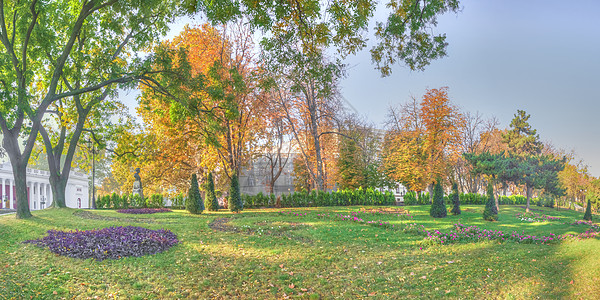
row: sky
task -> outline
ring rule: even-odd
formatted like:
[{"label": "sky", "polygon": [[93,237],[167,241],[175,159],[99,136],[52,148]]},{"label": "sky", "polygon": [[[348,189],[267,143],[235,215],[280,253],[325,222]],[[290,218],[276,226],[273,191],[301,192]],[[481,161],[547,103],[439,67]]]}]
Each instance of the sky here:
[{"label": "sky", "polygon": [[[529,122],[538,133],[543,141],[549,141],[557,148],[575,152],[577,159],[582,159],[593,176],[600,177],[600,119],[600,94],[596,89],[600,87],[600,1],[510,0],[461,0],[462,11],[457,14],[452,13],[441,16],[434,31],[447,34],[448,56],[432,62],[424,71],[413,71],[401,65],[396,65],[391,76],[383,78],[372,63],[368,49],[346,59],[348,66],[347,77],[341,81],[341,94],[354,109],[382,128],[389,105],[395,105],[409,101],[412,95],[419,100],[428,88],[448,87],[451,101],[465,111],[481,113],[485,117],[495,116],[500,122],[499,128],[507,128],[518,109],[524,110],[531,115]],[[172,27],[172,35],[177,34],[188,20],[181,20]],[[124,101],[131,107],[135,106],[135,92],[131,91]],[[379,12],[375,15],[381,20],[385,15]]]}]

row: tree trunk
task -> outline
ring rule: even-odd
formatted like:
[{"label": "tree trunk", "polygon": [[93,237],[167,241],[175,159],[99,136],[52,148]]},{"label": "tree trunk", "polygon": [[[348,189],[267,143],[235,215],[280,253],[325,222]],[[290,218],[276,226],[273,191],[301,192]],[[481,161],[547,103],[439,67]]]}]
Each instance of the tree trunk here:
[{"label": "tree trunk", "polygon": [[20,219],[32,217],[29,206],[27,186],[26,171],[27,168],[25,164],[18,166],[13,166],[13,171],[15,183],[16,191],[17,208],[16,217],[18,219]]},{"label": "tree trunk", "polygon": [[[16,213],[16,219],[22,219],[32,217],[29,206],[27,187],[27,164],[29,156],[21,153],[20,150],[18,138],[13,135],[12,132],[3,132],[4,135],[3,140],[3,146],[10,159],[12,169],[15,183],[17,212]],[[30,148],[26,147],[25,151],[29,150],[28,154],[32,153]]]},{"label": "tree trunk", "polygon": [[53,175],[51,172],[50,179],[50,183],[53,197],[53,201],[51,207],[58,208],[66,208],[66,188],[68,177],[64,178],[64,176]]},{"label": "tree trunk", "polygon": [[320,191],[324,191],[323,166],[322,155],[321,151],[319,135],[318,131],[317,112],[316,102],[314,98],[312,102],[311,100],[312,105],[309,104],[310,120],[311,124],[310,128],[312,137],[313,137],[315,150],[316,162],[317,173],[316,180],[316,189]]}]

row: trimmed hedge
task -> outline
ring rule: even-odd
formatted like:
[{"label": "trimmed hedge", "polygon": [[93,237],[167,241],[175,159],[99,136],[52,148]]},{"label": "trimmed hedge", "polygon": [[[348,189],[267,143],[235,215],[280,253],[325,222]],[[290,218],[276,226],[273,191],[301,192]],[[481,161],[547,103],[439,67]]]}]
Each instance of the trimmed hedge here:
[{"label": "trimmed hedge", "polygon": [[254,195],[243,195],[242,199],[246,208],[277,207],[305,207],[328,206],[372,205],[395,205],[395,196],[389,191],[384,193],[370,188],[366,189],[359,188],[355,190],[341,190],[328,192],[318,191],[313,191],[309,192],[305,191],[281,195],[279,203],[274,195],[265,195],[261,193]]},{"label": "trimmed hedge", "polygon": [[[466,193],[459,194],[459,200],[461,205],[485,205],[487,201],[487,196],[478,194]],[[430,205],[428,193],[422,193],[425,195],[418,198],[412,190],[404,196],[404,205],[408,206],[411,205]],[[521,195],[512,195],[510,196],[499,196],[499,205],[526,205],[526,197]],[[553,206],[553,199],[545,200],[537,198],[533,198],[531,201],[531,205],[536,205],[541,202],[543,206],[551,205],[549,201],[552,201]],[[453,205],[451,197],[445,195],[444,200],[446,205]]]}]

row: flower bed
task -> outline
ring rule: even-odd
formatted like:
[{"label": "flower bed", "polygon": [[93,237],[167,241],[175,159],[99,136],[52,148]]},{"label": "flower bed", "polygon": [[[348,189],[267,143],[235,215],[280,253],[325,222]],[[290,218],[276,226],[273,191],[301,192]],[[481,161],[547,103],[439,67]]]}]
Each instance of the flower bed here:
[{"label": "flower bed", "polygon": [[98,260],[111,259],[117,259],[132,256],[137,257],[146,255],[159,253],[167,250],[178,243],[177,235],[168,230],[153,230],[140,227],[129,226],[125,227],[110,227],[97,230],[78,231],[65,231],[49,230],[47,235],[41,239],[24,241],[23,243],[30,243],[43,248],[47,247],[54,253],[65,256],[84,259],[91,258]]},{"label": "flower bed", "polygon": [[535,222],[554,221],[560,221],[560,217],[554,217],[536,213],[528,212],[525,212],[521,213],[517,213],[516,216],[519,219],[523,222]]},{"label": "flower bed", "polygon": [[479,228],[476,226],[468,226],[460,224],[455,224],[455,228],[448,233],[444,233],[437,230],[431,232],[427,232],[427,236],[425,239],[425,244],[447,244],[459,242],[475,242],[487,240],[500,242],[511,241],[519,243],[536,244],[546,244],[555,243],[569,239],[577,239],[600,238],[600,233],[595,226],[583,233],[579,234],[567,234],[559,235],[551,234],[547,236],[526,235],[525,232],[519,233],[515,231],[509,234],[498,230],[488,230]]},{"label": "flower bed", "polygon": [[170,212],[173,210],[166,208],[137,208],[133,209],[120,209],[116,211],[120,213],[131,214],[150,214],[159,213]]}]

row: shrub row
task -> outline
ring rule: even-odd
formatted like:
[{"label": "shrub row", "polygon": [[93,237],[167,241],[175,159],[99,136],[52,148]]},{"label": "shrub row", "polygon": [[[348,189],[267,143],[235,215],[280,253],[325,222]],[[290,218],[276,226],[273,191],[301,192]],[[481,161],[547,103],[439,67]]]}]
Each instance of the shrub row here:
[{"label": "shrub row", "polygon": [[134,208],[139,208],[143,207],[152,208],[161,208],[165,206],[165,202],[162,194],[155,194],[148,198],[143,199],[137,194],[133,195],[129,194],[119,195],[115,193],[99,197],[96,201],[96,207],[98,208],[117,209],[133,207]]},{"label": "shrub row", "polygon": [[[412,191],[404,195],[404,205],[430,205],[429,194],[427,193],[422,193],[419,195]],[[460,205],[485,205],[488,198],[484,195],[469,193],[462,193],[459,195]],[[519,195],[513,195],[509,196],[499,196],[499,205],[525,205],[527,200],[525,196]],[[534,205],[550,207],[554,207],[554,200],[551,198],[532,198],[529,204]],[[443,197],[446,205],[452,205],[452,194]]]},{"label": "shrub row", "polygon": [[359,188],[355,190],[341,190],[329,192],[317,191],[313,191],[309,192],[305,191],[288,194],[284,194],[277,198],[272,195],[265,195],[261,193],[254,195],[243,195],[242,198],[245,208],[276,207],[305,207],[328,206],[370,205],[395,205],[395,198],[392,192],[387,192],[384,193],[370,188],[366,189]]}]

